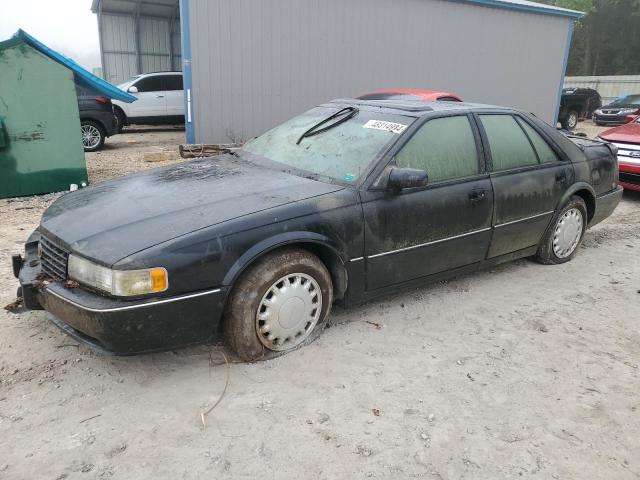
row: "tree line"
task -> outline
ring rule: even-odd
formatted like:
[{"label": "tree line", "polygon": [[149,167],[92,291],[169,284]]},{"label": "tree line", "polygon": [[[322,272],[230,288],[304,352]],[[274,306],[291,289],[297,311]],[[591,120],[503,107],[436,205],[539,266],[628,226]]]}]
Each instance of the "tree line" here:
[{"label": "tree line", "polygon": [[567,71],[567,75],[640,75],[640,0],[537,0],[542,3],[587,12],[576,24],[572,40]]}]

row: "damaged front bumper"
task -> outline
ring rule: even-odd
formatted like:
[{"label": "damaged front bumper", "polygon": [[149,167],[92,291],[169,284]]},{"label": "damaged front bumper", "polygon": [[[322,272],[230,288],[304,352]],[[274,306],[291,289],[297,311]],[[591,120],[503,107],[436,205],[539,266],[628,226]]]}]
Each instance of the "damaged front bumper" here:
[{"label": "damaged front bumper", "polygon": [[44,282],[42,278],[38,253],[39,234],[36,230],[30,237],[25,246],[25,258],[13,257],[14,274],[18,277],[25,308],[33,310],[45,310],[50,313],[50,320],[66,333],[95,350],[104,353],[127,355],[163,350],[210,341],[217,337],[227,289],[219,288],[170,297],[131,300],[107,297],[81,288],[70,288],[63,282]]}]

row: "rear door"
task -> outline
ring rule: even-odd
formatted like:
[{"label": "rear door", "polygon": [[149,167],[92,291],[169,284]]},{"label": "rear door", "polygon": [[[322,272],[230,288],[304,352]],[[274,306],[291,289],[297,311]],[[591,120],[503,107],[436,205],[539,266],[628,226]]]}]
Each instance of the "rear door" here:
[{"label": "rear door", "polygon": [[130,112],[129,116],[138,118],[143,117],[159,117],[166,116],[167,111],[165,85],[163,75],[151,75],[140,78],[133,84],[139,91],[132,94],[139,99],[130,105]]},{"label": "rear door", "polygon": [[493,236],[488,255],[491,258],[529,248],[538,245],[568,185],[572,184],[574,176],[573,168],[569,159],[563,158],[540,132],[520,116],[506,113],[477,114],[491,170],[491,181],[494,193]]},{"label": "rear door", "polygon": [[429,177],[428,187],[422,189],[395,193],[388,191],[383,184],[361,192],[365,224],[365,248],[368,291],[480,262],[485,258],[491,237],[492,199],[491,183],[479,153],[480,139],[472,119],[465,114],[430,119],[416,130],[394,155],[394,158],[380,178],[383,182],[392,166],[427,170]]},{"label": "rear door", "polygon": [[184,102],[183,79],[182,74],[170,74],[165,76],[165,80],[167,113],[168,116],[184,116]]}]

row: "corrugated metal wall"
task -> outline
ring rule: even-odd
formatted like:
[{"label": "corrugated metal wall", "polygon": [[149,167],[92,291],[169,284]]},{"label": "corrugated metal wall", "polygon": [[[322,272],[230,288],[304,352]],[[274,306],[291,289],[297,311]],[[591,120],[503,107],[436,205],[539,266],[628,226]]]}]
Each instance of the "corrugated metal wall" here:
[{"label": "corrugated metal wall", "polygon": [[566,77],[564,84],[565,88],[574,87],[585,87],[592,88],[598,91],[602,98],[603,104],[606,104],[621,96],[629,94],[640,94],[640,75],[623,75],[619,76],[580,76]]},{"label": "corrugated metal wall", "polygon": [[136,50],[135,29],[135,18],[133,14],[113,13],[102,12],[99,17],[100,36],[102,44],[103,66],[103,74],[105,79],[112,83],[117,84],[136,74],[158,71],[173,70],[181,70],[181,60],[180,25],[179,18],[174,19],[149,16],[139,16],[139,48]]},{"label": "corrugated metal wall", "polygon": [[247,139],[316,104],[333,98],[354,96],[379,88],[425,88],[451,90],[469,101],[515,106],[535,113],[549,122],[554,120],[563,73],[564,53],[570,22],[568,18],[520,12],[442,0],[283,0],[275,2],[260,0],[189,0],[193,77],[193,97],[197,142],[221,142]]}]

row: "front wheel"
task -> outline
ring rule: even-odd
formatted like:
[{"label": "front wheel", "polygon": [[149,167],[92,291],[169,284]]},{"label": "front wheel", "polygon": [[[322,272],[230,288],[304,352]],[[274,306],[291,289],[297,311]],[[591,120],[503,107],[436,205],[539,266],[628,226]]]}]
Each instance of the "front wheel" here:
[{"label": "front wheel", "polygon": [[543,239],[536,254],[536,258],[540,263],[547,264],[559,264],[567,262],[575,256],[584,236],[586,230],[587,220],[587,209],[584,201],[581,197],[573,196],[569,200],[554,218]]},{"label": "front wheel", "polygon": [[243,360],[254,361],[271,358],[293,350],[317,338],[326,324],[333,300],[333,293],[331,277],[326,267],[316,256],[304,250],[292,248],[284,248],[266,255],[259,259],[244,272],[236,283],[227,302],[223,327],[227,343]]},{"label": "front wheel", "polygon": [[96,122],[89,120],[83,120],[81,123],[81,130],[83,147],[85,152],[93,152],[99,150],[103,147],[106,137],[105,132],[101,125]]},{"label": "front wheel", "polygon": [[125,126],[127,121],[126,116],[123,111],[119,108],[114,108],[114,112],[117,120],[117,133],[121,133],[124,126]]}]

